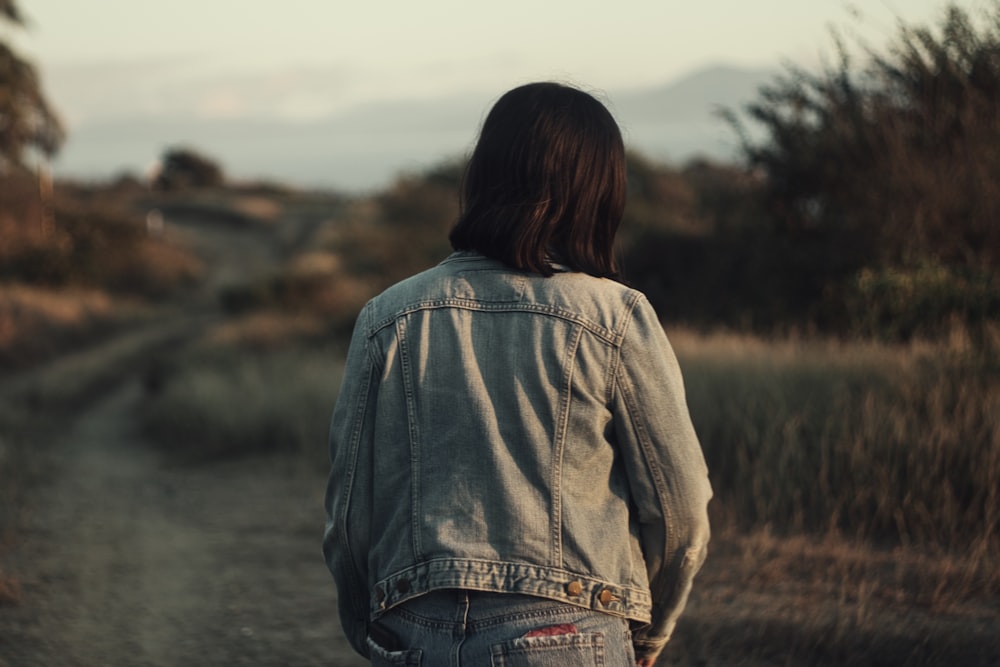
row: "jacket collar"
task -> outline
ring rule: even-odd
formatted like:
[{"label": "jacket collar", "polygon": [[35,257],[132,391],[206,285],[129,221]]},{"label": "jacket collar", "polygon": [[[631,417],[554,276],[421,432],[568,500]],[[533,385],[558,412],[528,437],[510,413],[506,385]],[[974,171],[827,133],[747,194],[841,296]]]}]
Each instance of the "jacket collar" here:
[{"label": "jacket collar", "polygon": [[[474,262],[476,261],[488,263],[500,267],[506,266],[502,261],[491,258],[473,250],[462,250],[455,251],[440,263],[442,265],[457,262]],[[549,261],[554,271],[558,273],[568,273],[573,272],[571,268],[559,262],[554,256],[550,256]]]}]

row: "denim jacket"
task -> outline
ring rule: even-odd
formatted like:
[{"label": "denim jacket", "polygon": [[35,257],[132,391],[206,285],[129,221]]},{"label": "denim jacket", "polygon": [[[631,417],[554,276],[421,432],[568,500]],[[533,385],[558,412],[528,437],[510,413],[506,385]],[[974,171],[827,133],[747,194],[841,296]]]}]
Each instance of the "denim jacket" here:
[{"label": "denim jacket", "polygon": [[352,646],[365,656],[367,625],[393,606],[432,590],[450,588],[531,594],[631,619],[637,657],[654,656],[664,647],[686,602],[692,580],[704,560],[709,533],[706,507],[711,494],[705,462],[688,414],[679,366],[655,313],[642,294],[613,281],[566,270],[549,277],[516,271],[475,253],[457,252],[436,267],[397,284],[369,302],[358,317],[330,430],[331,472],[327,489],[324,555],[337,584],[341,622]]}]

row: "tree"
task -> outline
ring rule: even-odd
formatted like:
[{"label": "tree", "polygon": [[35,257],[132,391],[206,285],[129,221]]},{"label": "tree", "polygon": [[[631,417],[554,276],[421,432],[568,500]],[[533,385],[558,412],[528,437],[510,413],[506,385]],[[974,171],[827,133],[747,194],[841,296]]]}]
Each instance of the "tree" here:
[{"label": "tree", "polygon": [[[740,120],[734,121],[743,135],[743,153],[748,166],[764,174],[763,201],[770,225],[763,230],[808,257],[817,299],[837,300],[860,313],[883,309],[891,319],[909,308],[914,332],[920,317],[998,317],[998,300],[985,297],[1000,283],[1000,141],[1000,2],[994,0],[993,12],[976,19],[957,7],[948,7],[936,28],[903,26],[884,54],[866,50],[862,66],[857,65],[841,42],[837,64],[817,73],[795,68],[760,91],[758,99],[745,109],[752,121],[765,130],[761,136],[745,132]],[[907,304],[924,303],[919,312]]]},{"label": "tree", "polygon": [[999,226],[1000,202],[992,188],[1000,168],[1000,5],[994,15],[980,30],[966,12],[950,6],[938,30],[904,26],[886,55],[872,54],[867,67],[857,69],[841,45],[839,65],[817,74],[795,69],[765,89],[747,111],[765,130],[766,138],[758,142],[744,140],[744,153],[751,166],[764,170],[768,177],[767,195],[775,223],[789,233],[811,229],[853,234],[865,243],[874,260],[895,263],[932,255],[948,262],[996,264],[1000,257]]},{"label": "tree", "polygon": [[183,148],[172,148],[165,152],[158,172],[154,179],[153,186],[159,190],[172,191],[190,188],[209,188],[222,186],[225,180],[221,167],[213,160],[191,149]]},{"label": "tree", "polygon": [[[33,65],[19,56],[10,46],[0,41],[0,173],[25,165],[25,151],[33,149],[48,157],[53,156],[59,149],[65,137],[64,129],[57,115],[46,99],[41,87],[39,77]],[[5,20],[17,27],[25,27],[25,20],[14,0],[0,0],[0,20]]]}]

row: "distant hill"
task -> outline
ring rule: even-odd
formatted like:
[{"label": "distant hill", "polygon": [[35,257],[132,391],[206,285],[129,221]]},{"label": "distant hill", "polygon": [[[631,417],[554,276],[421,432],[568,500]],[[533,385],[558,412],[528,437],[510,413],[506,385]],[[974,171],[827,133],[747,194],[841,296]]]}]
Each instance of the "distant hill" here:
[{"label": "distant hill", "polygon": [[737,111],[754,98],[759,88],[777,74],[777,70],[714,66],[698,70],[661,86],[642,90],[626,91],[613,96],[614,107],[627,143],[637,150],[657,160],[673,163],[681,163],[697,156],[731,160],[737,149],[737,135],[718,115],[719,109],[728,108]]},{"label": "distant hill", "polygon": [[[260,119],[214,119],[177,115],[164,117],[138,115],[87,122],[75,127],[55,167],[58,174],[99,179],[124,171],[145,172],[168,146],[187,145],[221,162],[228,175],[238,178],[260,177],[306,186],[324,186],[356,191],[382,188],[402,171],[418,170],[443,159],[465,154],[473,144],[478,126],[494,97],[481,94],[456,95],[422,100],[394,100],[365,104],[322,119],[303,122]],[[733,132],[713,114],[719,106],[737,108],[754,97],[757,88],[776,73],[769,70],[716,66],[700,70],[660,86],[640,90],[608,91],[610,102],[631,147],[658,160],[681,162],[699,154],[721,158],[731,157],[735,143]]]},{"label": "distant hill", "polygon": [[772,69],[750,69],[727,66],[714,66],[698,70],[659,87],[635,91],[626,91],[614,96],[613,102],[624,121],[634,123],[667,122],[700,122],[711,116],[719,106],[736,107],[752,99],[761,85],[772,79],[777,73]]}]

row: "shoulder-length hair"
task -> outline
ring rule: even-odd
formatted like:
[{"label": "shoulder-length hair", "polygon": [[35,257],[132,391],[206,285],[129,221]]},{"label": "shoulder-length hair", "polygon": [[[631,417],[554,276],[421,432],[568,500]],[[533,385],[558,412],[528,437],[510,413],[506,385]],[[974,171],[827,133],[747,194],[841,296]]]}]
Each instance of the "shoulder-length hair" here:
[{"label": "shoulder-length hair", "polygon": [[502,96],[487,115],[463,179],[460,217],[448,236],[455,250],[473,250],[500,260],[514,268],[549,276],[554,272],[553,262],[599,277],[615,277],[614,238],[623,215],[626,193],[625,153],[621,133],[611,114],[598,100],[583,91],[557,83],[533,83],[513,89]]}]

